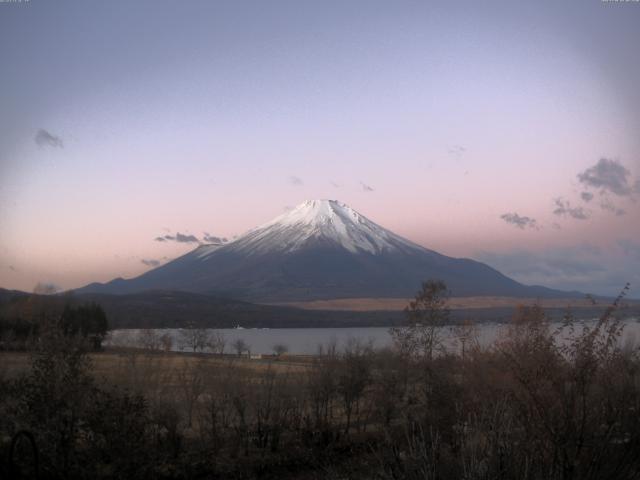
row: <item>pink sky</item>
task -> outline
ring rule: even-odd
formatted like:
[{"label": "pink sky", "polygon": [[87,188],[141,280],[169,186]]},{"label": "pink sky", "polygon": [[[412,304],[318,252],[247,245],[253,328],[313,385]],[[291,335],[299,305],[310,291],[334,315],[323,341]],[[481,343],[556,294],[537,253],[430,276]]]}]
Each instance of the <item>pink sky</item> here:
[{"label": "pink sky", "polygon": [[[194,3],[190,10],[169,2],[98,6],[62,2],[54,6],[31,3],[28,8],[4,6],[0,23],[0,61],[9,67],[0,97],[6,115],[0,122],[0,287],[30,290],[39,282],[50,282],[67,289],[120,276],[133,277],[149,268],[142,260],[168,261],[196,245],[153,241],[159,235],[180,233],[234,237],[309,198],[336,198],[394,232],[444,254],[481,259],[523,282],[612,293],[627,281],[640,281],[640,194],[632,189],[640,174],[640,62],[638,56],[640,9],[593,4],[484,6],[463,2],[454,7],[415,4],[348,7],[331,1],[321,8],[277,3],[266,12],[243,10],[231,4]],[[604,158],[625,168],[630,191],[622,193],[580,182],[577,176]],[[585,211],[585,219],[554,213],[558,196]],[[537,228],[519,228],[500,217],[508,212],[535,219]],[[7,39],[28,31],[30,36],[19,46]],[[618,216],[600,205],[607,202],[626,212]],[[596,194],[589,203],[579,197],[584,190]],[[118,12],[126,12],[128,21],[121,24]]]}]

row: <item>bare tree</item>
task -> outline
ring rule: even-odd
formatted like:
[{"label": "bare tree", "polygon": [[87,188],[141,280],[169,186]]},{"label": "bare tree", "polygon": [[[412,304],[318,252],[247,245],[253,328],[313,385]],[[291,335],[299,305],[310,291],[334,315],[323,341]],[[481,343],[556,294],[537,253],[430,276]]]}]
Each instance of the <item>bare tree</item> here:
[{"label": "bare tree", "polygon": [[463,361],[465,361],[467,352],[469,348],[477,348],[479,344],[478,339],[478,330],[475,324],[470,320],[464,320],[461,324],[453,326],[451,330],[456,342],[460,344],[461,350],[461,357]]},{"label": "bare tree", "polygon": [[164,333],[164,334],[160,336],[160,342],[162,349],[166,352],[167,352],[171,351],[173,344],[173,338],[168,333]]},{"label": "bare tree", "polygon": [[161,346],[161,341],[160,337],[157,332],[153,329],[143,329],[138,332],[137,339],[137,343],[143,348],[150,351],[155,352],[159,350]]},{"label": "bare tree", "polygon": [[360,413],[360,403],[363,396],[364,392],[370,381],[372,364],[371,359],[371,355],[373,350],[371,344],[363,344],[356,339],[352,338],[348,340],[342,360],[340,364],[337,387],[339,393],[342,398],[344,410],[346,418],[345,433],[348,434],[354,417],[357,421]]},{"label": "bare tree", "polygon": [[238,356],[241,356],[244,352],[248,351],[250,347],[249,346],[243,339],[238,338],[234,341],[232,345]]},{"label": "bare tree", "polygon": [[234,412],[234,400],[237,389],[236,384],[245,380],[233,363],[229,363],[225,368],[208,372],[207,377],[206,389],[203,396],[203,407],[200,411],[199,424],[201,433],[215,453],[224,446],[233,428]]},{"label": "bare tree", "polygon": [[630,386],[638,381],[637,359],[625,357],[618,343],[623,325],[613,315],[628,290],[628,285],[593,326],[586,323],[576,328],[573,317],[567,313],[564,325],[555,331],[551,331],[549,319],[539,306],[520,308],[514,321],[503,339],[496,344],[497,351],[504,357],[504,369],[512,378],[510,402],[513,406],[515,420],[527,437],[521,448],[532,447],[538,457],[533,464],[544,465],[546,478],[578,479],[619,478],[636,478],[638,469],[629,459],[636,457],[640,440],[640,421],[636,412],[640,402],[637,387]]},{"label": "bare tree", "polygon": [[390,427],[392,422],[406,407],[406,395],[410,376],[408,358],[391,349],[376,350],[373,356],[374,363],[372,375],[373,383],[371,393],[371,399],[375,416],[385,429]]},{"label": "bare tree", "polygon": [[226,345],[226,338],[222,332],[216,332],[209,334],[209,337],[207,347],[214,353],[215,353],[223,356]]},{"label": "bare tree", "polygon": [[325,346],[319,345],[318,354],[314,357],[311,367],[307,373],[306,391],[308,391],[310,412],[308,428],[321,434],[323,442],[329,443],[334,435],[333,426],[335,404],[338,396],[338,384],[337,380],[340,363],[335,340]]},{"label": "bare tree", "polygon": [[272,349],[275,355],[279,357],[287,353],[289,349],[287,345],[280,343],[273,345]]},{"label": "bare tree", "polygon": [[186,410],[187,422],[188,427],[192,427],[193,414],[196,403],[205,390],[204,379],[204,364],[200,361],[184,361],[182,367],[177,370],[177,377]]},{"label": "bare tree", "polygon": [[392,328],[390,332],[396,347],[400,352],[410,356],[422,356],[430,360],[436,350],[443,348],[442,340],[440,332],[441,327],[449,321],[449,310],[447,306],[449,294],[445,283],[439,280],[430,280],[422,283],[421,289],[405,309],[406,325],[402,327]]},{"label": "bare tree", "polygon": [[195,352],[199,351],[201,352],[211,344],[211,337],[209,331],[203,328],[185,328],[180,330],[180,337],[179,344],[181,349],[189,349]]}]

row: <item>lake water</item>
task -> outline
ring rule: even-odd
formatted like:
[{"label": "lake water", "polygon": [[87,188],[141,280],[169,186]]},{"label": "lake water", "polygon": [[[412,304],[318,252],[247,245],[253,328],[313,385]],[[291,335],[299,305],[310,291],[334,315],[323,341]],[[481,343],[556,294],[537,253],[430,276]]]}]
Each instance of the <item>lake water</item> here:
[{"label": "lake water", "polygon": [[[317,353],[320,345],[326,346],[335,343],[340,351],[350,341],[370,342],[374,348],[383,348],[391,345],[392,341],[388,327],[359,327],[355,328],[294,328],[272,329],[209,329],[210,332],[223,334],[226,342],[226,353],[233,353],[232,343],[240,338],[249,346],[252,354],[273,354],[273,346],[279,344],[285,345],[291,354],[307,355]],[[140,336],[142,329],[112,330],[105,344],[115,346],[135,346],[140,347]],[[478,342],[484,346],[488,345],[498,338],[501,330],[505,328],[505,324],[485,323],[477,325],[477,334]],[[630,342],[637,343],[640,339],[640,320],[635,318],[624,319],[625,326],[622,337],[622,343]],[[169,334],[173,340],[173,350],[180,351],[180,329],[158,329],[154,331],[159,334]],[[456,349],[455,335],[449,327],[443,327],[440,332],[445,344],[448,349]]]}]

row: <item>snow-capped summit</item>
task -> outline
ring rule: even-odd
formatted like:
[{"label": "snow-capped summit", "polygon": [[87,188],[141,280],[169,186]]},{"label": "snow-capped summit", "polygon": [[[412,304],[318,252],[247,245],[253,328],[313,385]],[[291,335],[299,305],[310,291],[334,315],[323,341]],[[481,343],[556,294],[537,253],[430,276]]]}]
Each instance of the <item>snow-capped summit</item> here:
[{"label": "snow-capped summit", "polygon": [[557,296],[558,292],[542,288],[522,285],[484,264],[468,259],[452,258],[427,249],[401,237],[373,222],[346,205],[335,200],[310,200],[224,245],[203,245],[177,259],[132,279],[89,285],[80,291],[104,293],[130,293],[148,290],[179,290],[200,293],[215,293],[249,300],[266,302],[357,297],[411,297],[426,279],[444,280],[454,295],[497,295],[531,297]]},{"label": "snow-capped summit", "polygon": [[[249,255],[270,252],[293,252],[302,248],[322,244],[326,246],[340,246],[352,253],[363,252],[374,254],[411,249],[422,248],[374,223],[347,205],[336,200],[322,200],[307,200],[293,209],[250,231],[233,242],[229,249],[236,251],[242,251]],[[203,251],[202,258],[213,252]]]}]

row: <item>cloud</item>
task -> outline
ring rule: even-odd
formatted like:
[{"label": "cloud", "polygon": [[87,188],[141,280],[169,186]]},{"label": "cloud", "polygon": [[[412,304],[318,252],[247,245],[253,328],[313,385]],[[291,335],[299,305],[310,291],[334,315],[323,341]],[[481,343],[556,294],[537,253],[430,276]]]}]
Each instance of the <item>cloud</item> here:
[{"label": "cloud", "polygon": [[600,204],[600,208],[603,210],[610,212],[616,215],[617,216],[621,216],[626,214],[625,210],[616,206],[609,198],[605,197],[604,197]]},{"label": "cloud", "polygon": [[161,262],[159,260],[151,259],[142,259],[141,262],[142,263],[145,265],[152,267],[156,267],[160,265]]},{"label": "cloud", "polygon": [[174,235],[168,235],[170,234],[155,237],[154,240],[159,242],[174,241],[180,243],[199,243],[198,238],[193,235],[180,234],[179,232]]},{"label": "cloud", "polygon": [[225,237],[219,237],[210,235],[208,232],[204,232],[203,241],[207,243],[218,244],[226,243],[229,240]]},{"label": "cloud", "polygon": [[578,180],[584,185],[589,188],[598,189],[603,192],[610,192],[618,196],[631,196],[634,192],[638,193],[638,182],[632,184],[630,171],[618,161],[602,158],[596,164],[577,175]]},{"label": "cloud", "polygon": [[372,192],[375,190],[372,187],[362,182],[360,182],[361,186],[363,190],[363,191],[368,192]]},{"label": "cloud", "polygon": [[583,191],[582,193],[581,191],[581,196],[582,200],[586,202],[590,202],[593,199],[594,195],[593,193],[585,191]]},{"label": "cloud", "polygon": [[458,158],[466,152],[466,148],[462,146],[458,145],[453,145],[447,148],[447,150],[449,154]]},{"label": "cloud", "polygon": [[535,219],[525,216],[521,216],[514,212],[512,213],[506,213],[500,216],[506,223],[511,224],[521,229],[530,228],[537,229],[539,228]]},{"label": "cloud", "polygon": [[[620,199],[635,202],[635,194],[640,192],[640,179],[633,180],[630,170],[618,161],[605,158],[600,158],[597,163],[577,175],[581,186],[580,199],[586,203],[594,203],[598,192],[598,207],[602,210],[618,216],[626,215],[626,210],[621,208],[609,198],[614,195]],[[554,201],[555,207],[553,214],[560,216],[568,216],[575,219],[582,220],[589,219],[592,215],[593,211],[580,206],[572,207],[571,202],[561,197],[556,197]]]},{"label": "cloud", "polygon": [[56,293],[61,290],[59,286],[51,282],[40,282],[33,288],[33,293],[43,295],[51,295]]},{"label": "cloud", "polygon": [[181,243],[197,243],[199,242],[198,238],[193,235],[190,235],[182,234],[178,232],[175,236],[175,241]]},{"label": "cloud", "polygon": [[40,128],[35,135],[34,140],[37,146],[40,147],[65,148],[62,140],[60,137],[53,135],[46,130]]},{"label": "cloud", "polygon": [[289,183],[294,186],[302,186],[304,183],[302,179],[296,176],[289,176],[288,179]]},{"label": "cloud", "polygon": [[587,210],[582,207],[572,207],[569,201],[565,200],[561,197],[559,197],[553,200],[556,207],[553,212],[556,215],[560,216],[564,216],[568,215],[574,219],[583,220],[590,218],[591,213]]},{"label": "cloud", "polygon": [[174,241],[177,239],[173,236],[168,234],[165,235],[156,237],[154,240],[156,241],[163,242],[170,241]]}]

